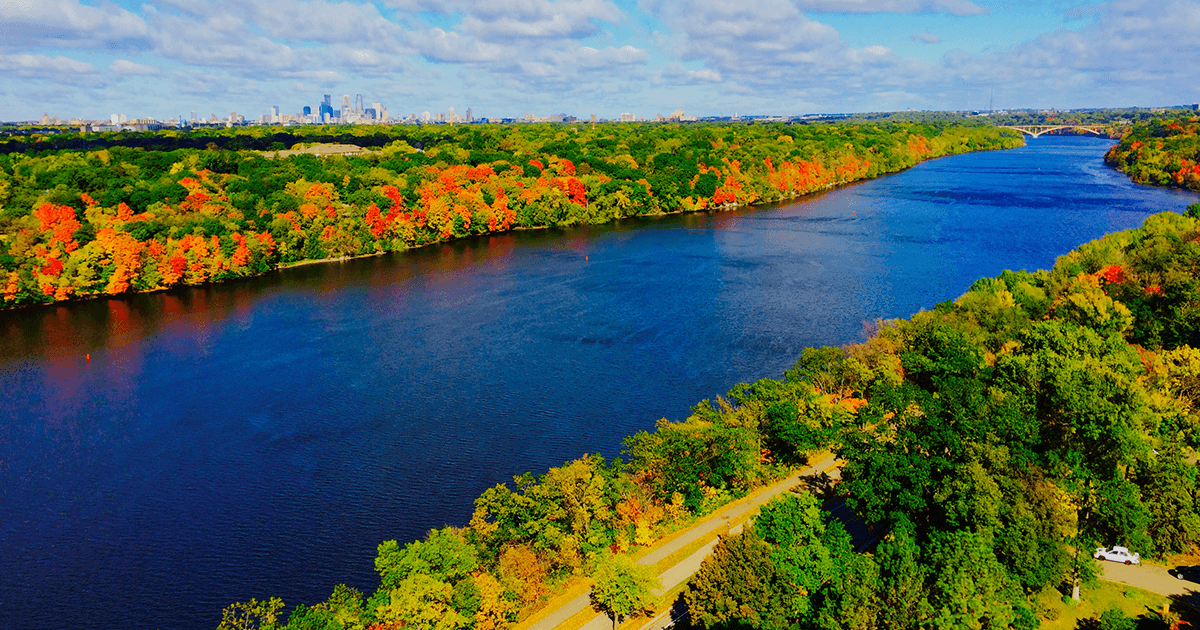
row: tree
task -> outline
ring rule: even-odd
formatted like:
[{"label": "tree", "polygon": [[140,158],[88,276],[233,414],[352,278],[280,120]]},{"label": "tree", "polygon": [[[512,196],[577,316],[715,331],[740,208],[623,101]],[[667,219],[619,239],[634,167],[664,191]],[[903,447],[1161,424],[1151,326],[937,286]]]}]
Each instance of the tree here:
[{"label": "tree", "polygon": [[740,490],[750,486],[762,473],[760,466],[762,440],[757,430],[758,420],[749,422],[722,399],[717,398],[718,410],[707,399],[693,407],[691,416],[682,422],[658,421],[654,434],[642,431],[625,439],[625,451],[630,457],[630,469],[637,472],[637,478],[661,500],[667,500],[676,492],[681,494],[689,508],[699,511],[704,508],[705,486],[726,490]]},{"label": "tree", "polygon": [[820,587],[834,575],[836,561],[824,540],[827,530],[818,501],[813,495],[806,493],[801,495],[787,494],[773,500],[763,507],[753,526],[765,542],[772,546],[770,556],[778,574],[779,588],[788,616],[795,619],[807,618],[813,614],[813,599]]},{"label": "tree", "polygon": [[[613,518],[609,494],[612,488],[607,487],[606,470],[603,458],[599,456],[586,456],[550,470],[539,479],[540,483],[528,487],[525,494],[540,507],[541,513],[536,523],[529,523],[530,529],[536,531],[535,547],[563,547],[563,537],[569,535],[589,551],[609,542],[601,533]],[[570,564],[568,558],[553,558]]]},{"label": "tree", "polygon": [[284,630],[345,630],[346,626],[335,618],[333,613],[318,606],[310,607],[300,604],[290,614]]},{"label": "tree", "polygon": [[386,623],[395,621],[404,622],[405,627],[421,630],[457,630],[468,625],[469,621],[452,607],[453,590],[451,585],[427,575],[417,573],[406,578],[390,591],[388,601],[377,608],[376,615],[379,620]]},{"label": "tree", "polygon": [[275,630],[278,626],[278,613],[285,603],[279,598],[273,597],[261,602],[253,598],[248,602],[239,602],[231,604],[222,611],[222,621],[216,630]]},{"label": "tree", "polygon": [[741,623],[766,630],[773,630],[786,627],[786,616],[776,584],[777,574],[771,555],[772,547],[761,539],[754,528],[747,528],[745,532],[722,539],[692,578],[683,594],[692,622],[706,628],[730,626]]},{"label": "tree", "polygon": [[822,592],[823,598],[818,611],[817,626],[825,630],[848,628],[855,630],[869,630],[883,626],[878,622],[881,612],[879,586],[879,569],[872,555],[851,554],[842,568]]},{"label": "tree", "polygon": [[344,584],[339,584],[334,589],[330,597],[323,603],[313,608],[321,608],[330,612],[333,619],[342,624],[349,630],[362,627],[363,609],[363,596],[361,592]]},{"label": "tree", "polygon": [[1186,450],[1177,442],[1169,442],[1160,448],[1159,454],[1154,462],[1138,470],[1136,480],[1142,490],[1150,519],[1148,530],[1158,552],[1163,553],[1183,551],[1200,541],[1200,517],[1196,510],[1197,471],[1195,466],[1188,464]]},{"label": "tree", "polygon": [[432,530],[425,541],[411,542],[402,549],[395,540],[385,541],[378,546],[378,553],[375,563],[376,571],[380,573],[383,588],[393,588],[401,581],[413,574],[425,574],[446,582],[456,582],[470,574],[478,565],[476,549],[465,541],[460,530],[450,527],[437,530]]},{"label": "tree", "polygon": [[997,559],[987,537],[971,532],[959,531],[935,534],[927,550],[934,579],[929,586],[928,599],[932,617],[931,627],[948,628],[1006,628],[1023,626],[1028,614],[1022,614],[1022,599],[1004,568]]},{"label": "tree", "polygon": [[510,615],[515,612],[518,604],[505,597],[505,588],[496,578],[484,571],[473,576],[474,583],[479,594],[479,606],[475,612],[475,630],[496,630],[503,627],[509,620]]},{"label": "tree", "polygon": [[[994,431],[1007,440],[1021,443],[1029,431],[1017,422],[1006,426],[995,423],[988,407],[987,386],[991,372],[984,360],[983,351],[947,315],[935,312],[914,316],[913,320],[886,331],[901,341],[904,381],[899,384],[878,380],[860,417],[876,425],[874,430],[845,433],[839,453],[848,462],[843,471],[844,486],[848,491],[848,504],[871,522],[887,526],[904,518],[914,525],[918,538],[931,529],[944,528],[948,519],[985,517],[973,495],[987,493],[989,484],[985,470],[979,469],[966,484],[958,482],[972,456],[969,446],[986,442]],[[954,506],[943,506],[942,499],[957,494]]]},{"label": "tree", "polygon": [[594,585],[592,591],[593,606],[609,615],[613,620],[615,630],[622,619],[649,606],[654,600],[654,590],[662,587],[654,573],[652,567],[640,565],[626,555],[606,553],[598,558],[593,575]]},{"label": "tree", "polygon": [[532,605],[548,593],[545,583],[546,569],[539,557],[529,545],[514,545],[508,547],[501,553],[497,566],[497,577],[501,584],[525,606]]},{"label": "tree", "polygon": [[913,526],[906,520],[901,520],[878,546],[876,554],[879,569],[880,627],[900,629],[921,627],[927,615],[925,579],[928,572],[920,563],[920,550],[916,544]]},{"label": "tree", "polygon": [[[1134,486],[1123,479],[1122,469],[1145,457],[1149,450],[1146,431],[1153,421],[1148,395],[1138,378],[1143,369],[1137,353],[1117,334],[1102,336],[1091,329],[1072,322],[1054,320],[1039,322],[1019,335],[1020,350],[997,359],[997,386],[1003,389],[1021,415],[1037,420],[1046,468],[1055,476],[1077,510],[1078,531],[1074,545],[1079,549],[1114,537],[1127,544],[1144,538],[1148,517]],[[1077,560],[1075,582],[1081,579]]]}]

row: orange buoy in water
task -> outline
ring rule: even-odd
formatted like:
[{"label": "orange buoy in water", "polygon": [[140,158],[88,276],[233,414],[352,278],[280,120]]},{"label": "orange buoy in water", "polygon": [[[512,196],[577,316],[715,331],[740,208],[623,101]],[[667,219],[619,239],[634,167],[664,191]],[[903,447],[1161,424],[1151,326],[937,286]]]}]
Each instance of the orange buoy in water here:
[{"label": "orange buoy in water", "polygon": [[585,261],[588,261],[589,259],[589,257],[585,255]]},{"label": "orange buoy in water", "polygon": [[852,216],[856,216],[856,212],[853,212],[852,210]]},{"label": "orange buoy in water", "polygon": [[86,362],[89,363],[90,363],[90,353],[86,354]]}]

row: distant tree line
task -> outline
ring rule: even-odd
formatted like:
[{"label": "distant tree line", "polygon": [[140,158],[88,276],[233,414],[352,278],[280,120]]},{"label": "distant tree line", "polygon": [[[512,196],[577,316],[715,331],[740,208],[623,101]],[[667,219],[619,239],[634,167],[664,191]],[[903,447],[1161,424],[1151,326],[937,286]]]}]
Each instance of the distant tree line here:
[{"label": "distant tree line", "polygon": [[[0,305],[10,307],[253,276],[295,262],[392,252],[440,241],[513,229],[600,223],[633,216],[721,209],[784,199],[907,168],[924,159],[962,152],[1019,146],[1022,140],[1009,133],[978,127],[881,123],[866,125],[566,125],[298,128],[284,135],[267,128],[74,135],[13,139],[2,146],[24,149],[0,154]],[[275,156],[280,149],[331,141],[380,148],[362,157]]]}]

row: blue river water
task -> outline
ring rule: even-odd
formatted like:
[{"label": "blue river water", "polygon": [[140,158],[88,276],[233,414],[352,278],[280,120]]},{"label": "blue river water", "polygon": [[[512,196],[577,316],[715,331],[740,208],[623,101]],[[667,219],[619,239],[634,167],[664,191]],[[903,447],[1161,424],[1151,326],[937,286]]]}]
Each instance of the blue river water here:
[{"label": "blue river water", "polygon": [[288,605],[323,601],[338,582],[373,592],[375,547],[382,539],[414,540],[433,527],[466,524],[478,493],[523,471],[539,472],[588,452],[619,456],[622,438],[665,418],[682,419],[695,402],[724,393],[738,382],[779,376],[806,347],[862,341],[865,321],[906,316],[962,294],[975,279],[1010,269],[1048,268],[1063,253],[1103,234],[1140,225],[1147,215],[1200,202],[1198,194],[1136,186],[1101,162],[1110,140],[1043,136],[1016,150],[965,155],[928,162],[908,171],[781,205],[716,214],[680,215],[576,229],[511,233],[374,258],[299,267],[241,282],[0,314],[0,629],[212,629],[227,603],[279,595]]}]

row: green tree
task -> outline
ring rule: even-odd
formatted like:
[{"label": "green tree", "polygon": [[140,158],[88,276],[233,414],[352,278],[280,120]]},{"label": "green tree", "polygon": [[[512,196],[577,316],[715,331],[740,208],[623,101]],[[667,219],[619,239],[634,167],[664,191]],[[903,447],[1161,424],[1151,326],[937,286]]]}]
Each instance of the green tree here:
[{"label": "green tree", "polygon": [[905,519],[901,519],[877,547],[876,556],[879,570],[880,626],[884,628],[904,629],[921,627],[929,614],[925,583],[929,571],[921,562],[921,552],[916,543],[913,526]]},{"label": "green tree", "polygon": [[477,550],[465,540],[460,530],[450,527],[438,530],[432,530],[425,541],[417,541],[407,544],[402,550],[395,540],[385,541],[378,546],[378,553],[375,563],[376,571],[380,574],[383,588],[392,589],[401,581],[414,574],[425,574],[441,581],[453,583],[467,576],[478,567]]},{"label": "green tree", "polygon": [[760,539],[754,528],[750,527],[740,534],[722,538],[694,576],[683,594],[692,622],[706,628],[727,627],[741,623],[765,630],[775,630],[787,627],[786,615],[777,585],[777,573],[771,557],[772,547]]},{"label": "green tree", "polygon": [[1200,517],[1196,510],[1197,471],[1195,465],[1187,463],[1187,453],[1179,442],[1169,442],[1159,448],[1159,454],[1152,463],[1140,467],[1133,477],[1141,490],[1149,517],[1148,532],[1158,553],[1174,553],[1181,552],[1200,542]]},{"label": "green tree", "polygon": [[345,630],[346,626],[341,622],[337,620],[332,612],[317,606],[310,607],[300,604],[290,614],[284,630]]},{"label": "green tree", "polygon": [[1124,468],[1145,457],[1148,451],[1147,430],[1153,421],[1147,394],[1138,379],[1143,367],[1136,353],[1117,335],[1102,336],[1075,323],[1052,320],[1038,323],[1020,335],[1021,349],[997,360],[998,382],[1025,415],[1036,419],[1048,469],[1054,470],[1079,510],[1078,520],[1083,537],[1094,541],[1112,535],[1136,535],[1138,516],[1128,509],[1144,512],[1139,500],[1121,496],[1125,483],[1118,483]]},{"label": "green tree", "polygon": [[[798,495],[788,493],[775,499],[763,506],[754,524],[754,528],[765,542],[773,547],[770,555],[778,575],[778,585],[788,617],[795,619],[806,619],[813,615],[813,601],[821,587],[836,574],[839,559],[827,544],[829,531],[817,499],[809,493]],[[834,530],[844,535],[839,522]]]},{"label": "green tree", "polygon": [[231,604],[222,611],[222,621],[216,630],[275,630],[278,626],[278,614],[285,604],[280,598],[273,597],[261,602],[253,598],[248,602],[240,602]]},{"label": "green tree", "polygon": [[363,594],[359,591],[344,584],[339,584],[334,589],[329,598],[325,602],[314,607],[329,611],[333,619],[344,626],[348,630],[354,630],[362,627],[364,614],[363,605]]},{"label": "green tree", "polygon": [[649,606],[654,600],[654,590],[662,587],[651,567],[638,564],[627,555],[606,553],[597,559],[593,576],[594,584],[591,595],[593,604],[597,609],[610,615],[616,629],[622,619]]},{"label": "green tree", "polygon": [[402,580],[389,593],[387,602],[379,606],[375,612],[377,619],[382,622],[403,622],[406,627],[421,630],[456,630],[467,627],[470,621],[452,607],[453,591],[451,585],[425,574],[415,573]]},{"label": "green tree", "polygon": [[930,557],[931,572],[934,577],[929,585],[928,601],[930,606],[931,626],[940,628],[1007,628],[1024,626],[1029,616],[1027,610],[1020,610],[1022,599],[1004,568],[997,559],[986,536],[970,532],[961,531],[935,534],[926,552]]},{"label": "green tree", "polygon": [[637,471],[656,497],[666,502],[676,491],[683,496],[688,507],[696,511],[704,508],[704,487],[710,487],[732,491],[744,491],[763,475],[760,464],[762,439],[758,431],[758,421],[748,422],[723,399],[718,399],[719,409],[714,409],[707,399],[696,405],[691,416],[683,422],[658,421],[654,433],[642,431],[625,439],[625,451],[630,457],[629,470]]},{"label": "green tree", "polygon": [[855,630],[871,630],[875,628],[892,627],[881,625],[880,575],[877,563],[871,555],[850,554],[834,577],[827,583],[822,591],[822,600],[818,607],[817,626],[823,630],[847,628]]}]

